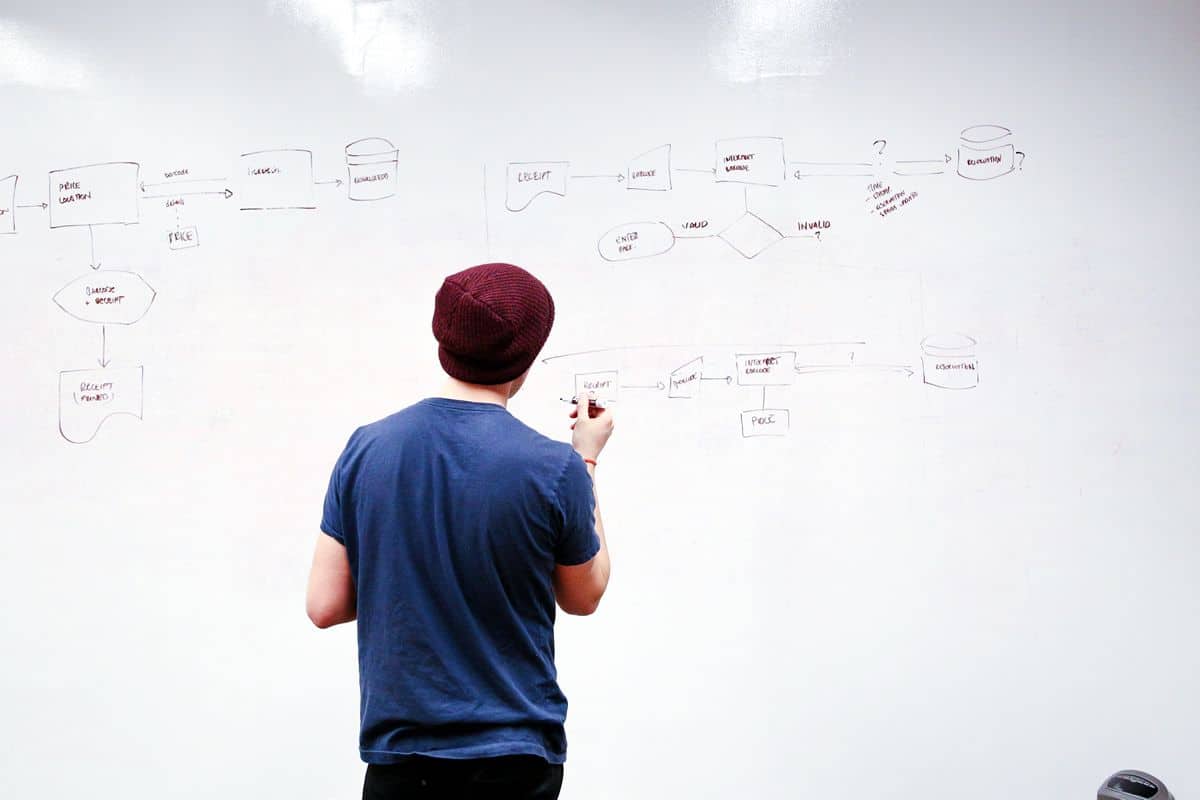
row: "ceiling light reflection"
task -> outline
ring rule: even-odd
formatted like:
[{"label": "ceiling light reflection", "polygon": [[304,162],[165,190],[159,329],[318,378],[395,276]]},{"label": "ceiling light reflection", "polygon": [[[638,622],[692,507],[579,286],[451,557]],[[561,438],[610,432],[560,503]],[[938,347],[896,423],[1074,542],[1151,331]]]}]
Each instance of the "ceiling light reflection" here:
[{"label": "ceiling light reflection", "polygon": [[397,91],[427,85],[431,78],[433,48],[425,32],[428,27],[418,3],[395,0],[272,0],[273,6],[326,33],[334,42],[347,73],[361,80],[367,88],[383,91]]}]

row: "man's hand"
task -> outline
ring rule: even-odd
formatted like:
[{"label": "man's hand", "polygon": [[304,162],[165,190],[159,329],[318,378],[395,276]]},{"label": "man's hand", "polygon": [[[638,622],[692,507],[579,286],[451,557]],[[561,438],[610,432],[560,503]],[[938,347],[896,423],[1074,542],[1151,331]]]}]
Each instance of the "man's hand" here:
[{"label": "man's hand", "polygon": [[[610,409],[600,407],[594,404],[594,394],[578,395],[570,415],[575,421],[572,425],[572,446],[582,457],[596,460],[610,438],[614,425],[613,415]],[[586,413],[580,414],[580,408],[586,409]]]}]

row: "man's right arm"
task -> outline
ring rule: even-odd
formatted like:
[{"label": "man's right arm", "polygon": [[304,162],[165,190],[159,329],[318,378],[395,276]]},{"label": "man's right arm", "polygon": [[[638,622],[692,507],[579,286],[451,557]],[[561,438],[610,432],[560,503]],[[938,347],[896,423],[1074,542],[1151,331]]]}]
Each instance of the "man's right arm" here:
[{"label": "man's right arm", "polygon": [[[610,573],[610,561],[595,482],[596,463],[586,463],[587,472],[591,479],[594,507],[594,529],[600,544],[598,552],[589,561],[576,565],[556,565],[553,581],[557,603],[565,613],[576,615],[589,615],[595,611],[607,587]],[[585,462],[595,462],[611,435],[613,427],[612,411],[606,409],[595,409],[595,417],[585,411],[581,418],[578,414],[579,407],[589,408],[587,397],[580,397],[572,413],[574,419],[572,445]]]},{"label": "man's right arm", "polygon": [[554,577],[554,586],[557,602],[564,612],[575,615],[590,615],[595,611],[607,587],[610,571],[610,564],[598,498],[595,493],[595,465],[587,464],[588,472],[593,481],[594,513],[594,527],[600,542],[600,549],[593,558],[582,564],[570,566],[556,565]]}]

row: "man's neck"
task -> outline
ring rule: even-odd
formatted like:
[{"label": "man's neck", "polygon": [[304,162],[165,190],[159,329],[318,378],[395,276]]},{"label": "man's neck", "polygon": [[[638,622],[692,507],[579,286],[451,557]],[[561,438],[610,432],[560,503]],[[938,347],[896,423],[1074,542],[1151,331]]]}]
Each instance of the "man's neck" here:
[{"label": "man's neck", "polygon": [[509,395],[509,383],[494,385],[484,385],[468,383],[449,377],[443,385],[440,396],[445,398],[472,402],[487,403],[495,404],[506,408]]}]

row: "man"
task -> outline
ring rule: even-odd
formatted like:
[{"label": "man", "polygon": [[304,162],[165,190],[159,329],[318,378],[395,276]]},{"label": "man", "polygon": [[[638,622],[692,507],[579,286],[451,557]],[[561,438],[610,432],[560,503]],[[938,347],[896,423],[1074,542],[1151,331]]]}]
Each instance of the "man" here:
[{"label": "man", "polygon": [[606,589],[610,566],[594,485],[596,462],[614,427],[611,413],[577,397],[571,446],[544,437],[516,420],[507,410],[507,401],[520,389],[554,322],[554,303],[545,286],[525,270],[510,264],[483,264],[447,277],[436,296],[432,328],[447,381],[441,393],[354,431],[331,476],[307,590],[307,614],[320,629],[357,619],[360,690],[360,756],[367,763],[363,800],[415,797],[478,798],[558,798],[566,752],[564,725],[567,702],[556,681],[553,629],[556,604],[569,614],[592,614]]}]

